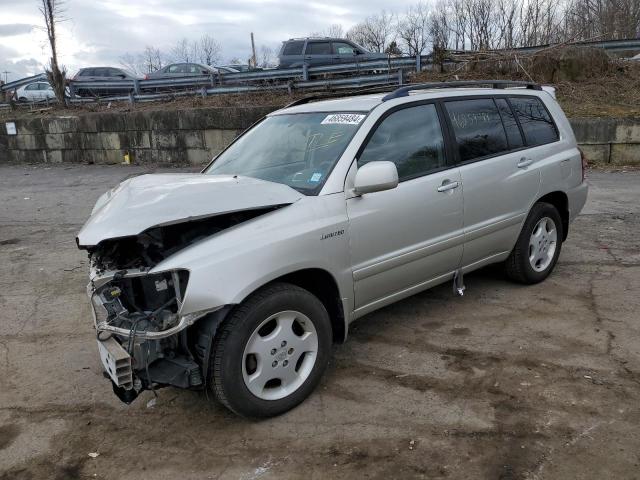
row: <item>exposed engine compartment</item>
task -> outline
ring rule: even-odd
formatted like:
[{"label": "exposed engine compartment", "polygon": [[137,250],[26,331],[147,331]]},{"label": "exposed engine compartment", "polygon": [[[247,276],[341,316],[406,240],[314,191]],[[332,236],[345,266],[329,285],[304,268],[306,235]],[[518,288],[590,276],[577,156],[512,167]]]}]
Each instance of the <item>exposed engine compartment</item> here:
[{"label": "exposed engine compartment", "polygon": [[152,268],[160,262],[182,249],[212,235],[278,208],[272,207],[235,212],[194,220],[190,220],[151,228],[137,235],[101,241],[97,246],[87,248],[93,265],[100,271],[105,271],[138,268]]},{"label": "exposed engine compartment", "polygon": [[235,212],[151,228],[137,235],[105,240],[95,246],[87,248],[92,267],[92,280],[89,287],[103,363],[113,383],[115,393],[128,404],[143,390],[168,385],[184,388],[201,388],[204,383],[201,355],[195,357],[196,344],[186,329],[195,319],[180,315],[180,310],[189,280],[189,271],[179,270],[150,274],[149,270],[168,257],[198,241],[280,207],[271,207]]}]

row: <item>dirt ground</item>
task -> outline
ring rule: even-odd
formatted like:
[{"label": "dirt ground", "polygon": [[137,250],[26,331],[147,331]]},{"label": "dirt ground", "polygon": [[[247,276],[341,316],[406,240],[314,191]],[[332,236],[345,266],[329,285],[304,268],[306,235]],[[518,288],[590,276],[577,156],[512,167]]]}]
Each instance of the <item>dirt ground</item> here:
[{"label": "dirt ground", "polygon": [[354,324],[347,344],[335,347],[335,356],[318,390],[298,408],[281,417],[259,422],[240,419],[200,393],[163,388],[155,406],[147,404],[153,397],[148,391],[130,406],[121,404],[102,375],[85,290],[87,259],[75,246],[74,237],[100,193],[129,175],[143,172],[142,167],[92,166],[15,167],[0,167],[0,475],[0,479],[217,479],[434,478],[457,479],[640,479],[640,258],[640,172],[591,172],[589,203],[572,228],[553,276],[540,285],[525,287],[509,283],[495,267],[466,276],[467,292],[463,298],[453,297],[451,286],[446,284],[369,315]]}]

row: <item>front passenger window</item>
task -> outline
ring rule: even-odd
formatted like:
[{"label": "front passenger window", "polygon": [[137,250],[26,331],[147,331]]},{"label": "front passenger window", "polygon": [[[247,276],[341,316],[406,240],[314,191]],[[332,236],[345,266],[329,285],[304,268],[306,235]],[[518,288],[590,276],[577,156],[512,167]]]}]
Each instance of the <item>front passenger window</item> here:
[{"label": "front passenger window", "polygon": [[434,104],[427,104],[403,109],[393,113],[383,120],[372,135],[357,162],[359,167],[371,161],[390,161],[396,164],[400,181],[406,180],[428,174],[445,166],[444,141],[437,112]]}]

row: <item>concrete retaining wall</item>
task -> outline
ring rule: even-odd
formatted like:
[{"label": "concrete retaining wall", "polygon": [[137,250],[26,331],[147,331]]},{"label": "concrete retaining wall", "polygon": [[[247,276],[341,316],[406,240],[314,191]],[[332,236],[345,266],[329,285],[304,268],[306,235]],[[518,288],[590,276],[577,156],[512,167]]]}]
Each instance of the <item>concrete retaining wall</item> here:
[{"label": "concrete retaining wall", "polygon": [[626,165],[640,164],[640,119],[583,118],[571,119],[572,127],[579,143],[589,161],[595,163]]},{"label": "concrete retaining wall", "polygon": [[5,122],[0,123],[0,162],[38,163],[45,162],[122,163],[125,152],[129,152],[135,163],[186,164],[200,165],[206,163],[234,139],[242,131],[271,111],[274,107],[235,108],[207,108],[187,110],[84,114],[79,116],[51,117],[15,121],[17,135],[7,135]]},{"label": "concrete retaining wall", "polygon": [[[15,121],[17,135],[7,135],[4,122],[0,122],[0,162],[37,163],[52,162],[103,163],[122,163],[125,152],[130,153],[134,163],[184,164],[201,165],[207,162],[237,136],[242,131],[275,108],[273,107],[222,108],[204,108],[184,110],[100,113],[61,117],[49,117]],[[591,162],[623,165],[640,164],[640,119],[575,118],[571,120],[578,142]]]}]

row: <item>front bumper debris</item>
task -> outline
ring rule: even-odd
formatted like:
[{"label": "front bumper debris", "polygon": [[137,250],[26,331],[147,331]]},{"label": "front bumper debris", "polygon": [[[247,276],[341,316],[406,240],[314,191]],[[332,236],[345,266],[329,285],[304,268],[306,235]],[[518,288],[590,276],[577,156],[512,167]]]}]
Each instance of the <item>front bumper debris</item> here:
[{"label": "front bumper debris", "polygon": [[116,395],[127,404],[133,401],[142,390],[170,385],[182,388],[202,388],[204,382],[200,366],[192,354],[186,329],[196,321],[216,309],[182,315],[180,311],[188,280],[188,271],[175,271],[152,274],[142,268],[113,272],[91,272],[91,281],[87,287],[97,338],[98,348],[105,374],[111,381]]}]

